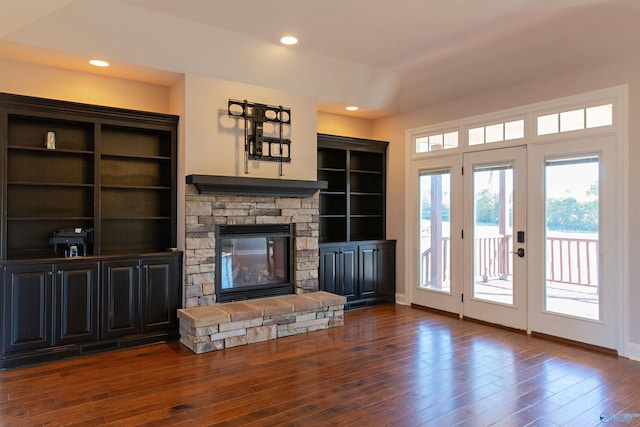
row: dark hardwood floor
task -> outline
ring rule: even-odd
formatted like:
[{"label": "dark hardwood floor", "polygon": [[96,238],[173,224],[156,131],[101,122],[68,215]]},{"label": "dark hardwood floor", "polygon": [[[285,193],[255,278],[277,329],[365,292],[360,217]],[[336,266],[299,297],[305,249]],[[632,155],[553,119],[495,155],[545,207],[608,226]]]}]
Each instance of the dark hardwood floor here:
[{"label": "dark hardwood floor", "polygon": [[386,305],[346,313],[345,326],[196,356],[179,343],[162,344],[83,357],[60,362],[0,372],[0,425],[7,426],[103,425],[126,426],[340,426],[452,426],[597,425],[603,413],[612,414],[609,423],[615,425],[630,418],[630,425],[640,425],[640,417],[620,418],[625,414],[640,414],[640,363],[610,355],[403,306]]}]

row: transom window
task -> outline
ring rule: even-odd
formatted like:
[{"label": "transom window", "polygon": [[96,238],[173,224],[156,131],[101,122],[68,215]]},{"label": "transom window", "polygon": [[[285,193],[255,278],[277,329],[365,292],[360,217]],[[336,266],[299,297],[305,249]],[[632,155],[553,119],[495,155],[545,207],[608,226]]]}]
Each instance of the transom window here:
[{"label": "transom window", "polygon": [[458,148],[458,131],[453,131],[455,132],[441,133],[416,138],[416,153],[421,153],[454,148]]},{"label": "transom window", "polygon": [[537,136],[592,128],[612,125],[613,121],[612,103],[603,105],[544,115],[537,117]]},{"label": "transom window", "polygon": [[409,130],[408,137],[412,145],[411,154],[417,158],[434,154],[438,156],[441,151],[454,149],[465,152],[468,147],[474,152],[489,144],[510,146],[512,145],[544,142],[560,133],[577,131],[582,132],[596,128],[601,128],[600,132],[610,132],[607,128],[613,126],[613,104],[610,89],[606,89],[559,100],[539,103],[503,111],[439,124],[427,127]]},{"label": "transom window", "polygon": [[516,120],[518,121],[513,121],[495,124],[469,129],[468,136],[468,143],[470,146],[496,142],[506,141],[516,139],[524,138],[524,120]]}]

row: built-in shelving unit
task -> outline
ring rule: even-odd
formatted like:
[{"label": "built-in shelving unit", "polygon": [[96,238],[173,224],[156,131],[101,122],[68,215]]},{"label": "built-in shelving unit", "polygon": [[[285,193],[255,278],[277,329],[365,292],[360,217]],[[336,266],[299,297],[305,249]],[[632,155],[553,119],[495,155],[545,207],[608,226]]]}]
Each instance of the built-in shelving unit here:
[{"label": "built-in shelving unit", "polygon": [[[176,188],[177,116],[97,106],[8,94],[0,94],[0,305],[4,323],[0,331],[0,368],[50,360],[84,353],[176,338],[178,330],[176,312],[181,302],[181,252],[169,249],[176,247]],[[86,256],[66,257],[55,251],[50,239],[61,229],[79,233],[89,230],[92,237]],[[49,135],[54,135],[55,144],[47,144]]]},{"label": "built-in shelving unit", "polygon": [[[6,237],[4,243],[6,258],[38,258],[52,255],[49,239],[53,231],[71,225],[84,228],[93,228],[94,216],[94,135],[92,123],[58,120],[38,116],[32,117],[8,113],[6,117],[7,140],[6,145]],[[57,135],[56,150],[45,148],[45,134],[55,128]]]},{"label": "built-in shelving unit", "polygon": [[326,190],[321,190],[319,195],[320,289],[346,296],[348,308],[375,303],[393,301],[395,292],[395,241],[386,241],[386,162],[387,142],[318,134],[317,177],[328,183]]},{"label": "built-in shelving unit", "polygon": [[103,254],[127,252],[146,252],[174,246],[171,240],[174,214],[172,200],[173,183],[175,179],[173,171],[172,135],[171,131],[145,130],[108,126],[102,126],[102,132],[100,164],[100,181],[101,229],[102,233],[101,248]]},{"label": "built-in shelving unit", "polygon": [[387,142],[373,141],[319,134],[318,139],[318,180],[328,181],[328,189],[320,191],[320,243],[385,239],[385,182]]}]

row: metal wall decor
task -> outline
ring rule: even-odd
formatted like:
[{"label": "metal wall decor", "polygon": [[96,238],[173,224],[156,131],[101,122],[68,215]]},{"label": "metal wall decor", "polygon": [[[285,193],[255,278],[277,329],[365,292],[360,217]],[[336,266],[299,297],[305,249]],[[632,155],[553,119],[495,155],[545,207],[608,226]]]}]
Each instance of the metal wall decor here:
[{"label": "metal wall decor", "polygon": [[[244,162],[245,174],[248,174],[248,160],[275,162],[279,162],[279,175],[283,177],[282,164],[291,162],[290,150],[291,140],[283,137],[283,125],[291,125],[291,109],[280,106],[276,106],[230,99],[228,103],[228,117],[242,118],[244,122],[244,147],[245,157]],[[279,137],[264,136],[264,123],[272,123],[278,126]]]}]

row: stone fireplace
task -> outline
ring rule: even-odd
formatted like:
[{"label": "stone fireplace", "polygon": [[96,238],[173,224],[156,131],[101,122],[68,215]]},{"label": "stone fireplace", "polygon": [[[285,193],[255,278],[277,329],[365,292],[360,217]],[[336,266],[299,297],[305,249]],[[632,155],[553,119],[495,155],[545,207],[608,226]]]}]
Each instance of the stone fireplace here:
[{"label": "stone fireplace", "polygon": [[318,290],[319,251],[318,246],[319,228],[318,189],[326,187],[326,182],[263,179],[190,175],[187,179],[186,199],[185,284],[185,307],[209,306],[226,300],[215,293],[217,288],[222,288],[221,278],[227,261],[219,261],[220,266],[216,265],[216,256],[228,251],[219,246],[216,240],[216,226],[230,226],[237,231],[237,226],[250,225],[264,225],[287,226],[291,228],[291,276],[289,280],[291,293],[302,294]]}]

